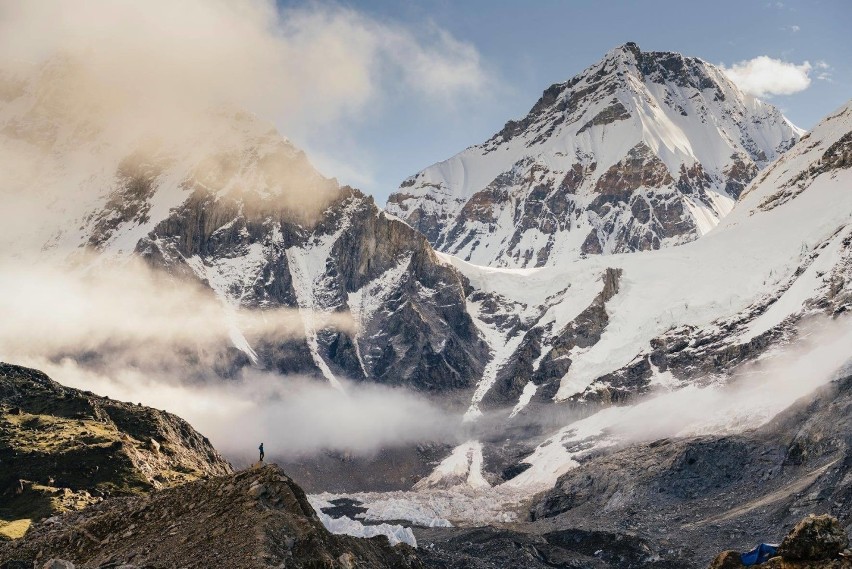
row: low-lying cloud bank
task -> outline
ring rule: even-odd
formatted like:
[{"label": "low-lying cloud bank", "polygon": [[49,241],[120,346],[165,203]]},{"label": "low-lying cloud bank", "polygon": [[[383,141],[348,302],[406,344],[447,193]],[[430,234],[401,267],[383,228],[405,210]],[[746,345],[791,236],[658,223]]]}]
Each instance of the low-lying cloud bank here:
[{"label": "low-lying cloud bank", "polygon": [[603,411],[602,427],[617,437],[631,442],[646,441],[667,437],[682,437],[740,432],[763,425],[797,401],[837,378],[839,374],[852,372],[849,365],[852,360],[852,319],[840,317],[835,319],[818,317],[804,323],[795,341],[772,349],[756,361],[740,366],[727,384],[702,387],[697,382],[668,393],[647,399],[617,412]]},{"label": "low-lying cloud bank", "polygon": [[[92,258],[78,268],[64,266],[0,260],[0,358],[34,357],[57,360],[65,356],[103,359],[107,370],[128,366],[151,371],[167,369],[187,372],[191,361],[199,368],[209,367],[216,354],[236,344],[278,343],[305,338],[305,329],[299,310],[285,307],[263,310],[236,309],[224,303],[199,283],[178,279],[132,258],[118,263]],[[314,319],[323,327],[334,328],[354,334],[355,324],[348,312],[314,314]]]},{"label": "low-lying cloud bank", "polygon": [[344,382],[342,391],[316,379],[282,375],[246,369],[235,380],[186,385],[169,376],[157,376],[129,368],[113,369],[103,373],[84,367],[69,359],[57,362],[34,359],[25,363],[39,368],[64,384],[122,400],[135,402],[176,413],[209,438],[217,449],[233,460],[242,461],[255,457],[257,444],[264,442],[267,455],[276,458],[296,458],[328,450],[368,455],[383,448],[414,444],[427,440],[456,441],[460,418],[449,414],[423,397],[405,389]]},{"label": "low-lying cloud bank", "polygon": [[[179,280],[147,267],[140,261],[131,260],[120,263],[94,263],[78,269],[0,261],[0,360],[41,369],[60,383],[126,401],[137,402],[176,413],[210,438],[218,449],[236,461],[252,455],[259,442],[265,442],[270,457],[293,458],[327,450],[364,455],[389,447],[414,444],[426,440],[454,441],[459,420],[425,398],[409,390],[342,381],[342,390],[321,379],[282,375],[245,366],[228,380],[212,371],[225,349],[234,350],[234,333],[244,336],[253,347],[262,341],[276,344],[305,338],[303,317],[297,309],[238,310],[224,304],[211,291],[198,284]],[[314,318],[321,326],[356,333],[349,313],[316,313]]]}]

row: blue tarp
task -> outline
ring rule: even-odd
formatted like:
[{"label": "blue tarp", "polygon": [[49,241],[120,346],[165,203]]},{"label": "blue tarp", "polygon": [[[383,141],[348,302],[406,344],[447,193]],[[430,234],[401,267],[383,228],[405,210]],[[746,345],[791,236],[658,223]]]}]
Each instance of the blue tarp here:
[{"label": "blue tarp", "polygon": [[776,554],[778,546],[774,544],[768,544],[762,543],[752,550],[746,553],[741,554],[741,561],[744,565],[749,566],[763,563],[767,561]]}]

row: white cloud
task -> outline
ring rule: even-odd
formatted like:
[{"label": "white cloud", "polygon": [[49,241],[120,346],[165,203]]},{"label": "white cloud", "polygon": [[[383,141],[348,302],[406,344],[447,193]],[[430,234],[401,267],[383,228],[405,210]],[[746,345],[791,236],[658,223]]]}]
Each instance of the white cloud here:
[{"label": "white cloud", "polygon": [[776,95],[787,95],[799,92],[809,87],[811,82],[810,73],[813,67],[810,63],[806,61],[799,65],[766,56],[759,56],[752,59],[736,63],[729,67],[722,65],[722,69],[739,88],[746,92],[755,96],[762,97]]},{"label": "white cloud", "polygon": [[490,80],[475,48],[438,29],[376,20],[353,9],[319,5],[279,10],[272,0],[232,2],[225,0],[151,0],[144,2],[94,0],[82,3],[68,0],[47,3],[0,0],[0,62],[37,64],[61,54],[72,57],[97,79],[124,93],[137,93],[152,106],[187,107],[234,103],[286,126],[325,125],[343,119],[361,116],[389,93],[402,91],[405,96],[443,103],[483,91]]},{"label": "white cloud", "polygon": [[[348,7],[310,2],[294,8],[278,8],[273,0],[145,0],[104,0],[37,2],[0,0],[0,91],[7,92],[5,81],[16,87],[19,78],[29,80],[39,114],[69,132],[98,131],[114,154],[143,140],[156,139],[175,149],[194,150],[199,139],[210,146],[238,146],[242,131],[219,136],[234,124],[220,111],[235,105],[275,125],[284,135],[318,153],[316,159],[325,174],[358,186],[374,185],[375,160],[356,142],[355,129],[402,105],[413,111],[468,107],[495,87],[475,48],[430,24],[410,24],[376,19]],[[15,194],[22,188],[54,196],[53,187],[29,183],[45,170],[43,159],[26,145],[12,144],[0,148],[0,203],[43,220],[44,199]],[[283,195],[307,211],[320,211],[333,192],[304,192],[305,183]],[[29,235],[48,223],[31,224],[29,216],[17,215],[0,233]],[[56,178],[60,196],[73,186],[67,178]],[[35,135],[41,124],[29,120],[26,125]],[[215,125],[217,136],[208,136]],[[74,197],[74,204],[88,203]],[[63,156],[62,167],[71,161]]]},{"label": "white cloud", "polygon": [[[0,361],[16,361],[37,356],[56,359],[66,355],[105,354],[116,369],[125,366],[137,368],[188,370],[188,353],[206,366],[233,342],[234,330],[239,330],[251,345],[270,343],[277,344],[303,338],[305,333],[300,310],[285,307],[263,310],[227,309],[209,289],[150,268],[142,260],[108,263],[79,254],[77,268],[68,268],[49,262],[31,264],[20,259],[0,259]],[[355,324],[348,312],[315,313],[320,326],[355,334]]]}]

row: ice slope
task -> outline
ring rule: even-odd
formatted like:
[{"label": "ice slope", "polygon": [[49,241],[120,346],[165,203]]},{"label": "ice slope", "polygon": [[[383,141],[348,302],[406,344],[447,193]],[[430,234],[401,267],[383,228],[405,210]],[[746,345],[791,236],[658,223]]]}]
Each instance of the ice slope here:
[{"label": "ice slope", "polygon": [[459,485],[477,489],[487,488],[491,486],[484,478],[482,470],[483,464],[482,443],[475,440],[470,440],[456,447],[449,456],[440,463],[429,476],[419,481],[414,489],[423,489],[433,487],[442,487]]},{"label": "ice slope", "polygon": [[[564,266],[522,270],[492,269],[454,261],[475,285],[496,291],[510,303],[542,307],[559,287],[568,285],[575,303],[561,301],[551,310],[565,315],[555,320],[564,325],[598,293],[599,284],[591,277],[610,267],[623,269],[620,292],[606,304],[611,319],[599,342],[583,353],[577,353],[569,372],[563,379],[556,399],[563,400],[583,392],[598,378],[623,367],[648,350],[651,340],[681,326],[708,327],[717,321],[738,314],[763,301],[769,301],[780,295],[780,299],[748,327],[739,340],[745,342],[799,311],[827,284],[821,276],[842,261],[844,250],[841,243],[850,236],[852,215],[852,170],[841,169],[817,177],[793,199],[767,210],[760,205],[777,195],[781,187],[816,165],[826,149],[852,129],[852,120],[848,106],[820,125],[802,142],[772,166],[746,194],[728,218],[700,240],[674,248],[657,251],[580,259]],[[484,377],[482,386],[489,386],[489,377]]]},{"label": "ice slope", "polygon": [[[792,145],[801,133],[777,109],[740,91],[718,68],[701,60],[670,53],[642,52],[632,43],[610,51],[603,60],[567,82],[550,87],[525,119],[509,122],[499,134],[407,179],[390,199],[386,209],[422,231],[438,249],[479,265],[521,267],[561,264],[586,253],[643,250],[688,241],[707,232],[730,211],[742,187],[763,167]],[[640,148],[644,165],[661,165],[655,175],[634,179],[625,160]],[[629,183],[630,196],[621,195],[622,206],[602,196],[621,183]]]},{"label": "ice slope", "polygon": [[746,367],[738,373],[737,381],[729,385],[711,384],[703,387],[690,385],[625,406],[611,407],[602,410],[589,417],[567,425],[548,438],[523,460],[532,466],[498,488],[528,494],[552,487],[560,476],[578,465],[585,457],[610,447],[668,437],[683,437],[739,433],[763,425],[795,402],[836,377],[834,373],[850,362],[848,347],[852,341],[852,318],[842,317],[836,322],[808,332],[808,336],[792,346],[778,346],[765,353],[758,366]]},{"label": "ice slope", "polygon": [[[473,421],[482,414],[480,403],[493,386],[498,372],[514,354],[523,340],[523,335],[517,328],[539,326],[555,333],[573,320],[582,310],[588,306],[600,291],[599,279],[602,271],[588,271],[575,273],[572,281],[555,278],[548,269],[509,269],[476,266],[451,256],[443,255],[443,259],[454,266],[467,277],[475,290],[486,295],[482,300],[468,300],[468,309],[483,336],[492,350],[492,356],[479,380],[470,405],[465,414],[465,421]],[[483,301],[492,298],[499,299],[496,313],[492,304]]]},{"label": "ice slope", "polygon": [[[825,329],[814,331],[808,339],[793,350],[781,347],[766,354],[758,368],[742,370],[736,383],[727,385],[689,386],[623,406],[603,409],[586,418],[569,423],[551,435],[523,460],[531,467],[508,481],[489,487],[454,486],[449,488],[427,487],[408,492],[360,493],[346,496],[358,500],[367,511],[364,518],[377,521],[406,520],[413,524],[428,527],[439,525],[475,526],[513,522],[527,517],[529,500],[542,491],[552,488],[562,474],[607,452],[628,445],[666,438],[737,434],[760,427],[801,398],[836,377],[832,372],[849,362],[848,346],[852,338],[852,320],[846,317]],[[317,498],[331,500],[341,496],[325,494]]]},{"label": "ice slope", "polygon": [[[608,305],[612,318],[601,340],[579,359],[562,382],[557,398],[565,399],[587,387],[594,379],[629,363],[653,338],[679,326],[707,326],[718,320],[741,312],[762,300],[776,298],[781,292],[799,295],[795,303],[782,302],[773,312],[775,324],[804,308],[804,302],[829,284],[799,271],[815,263],[826,268],[838,266],[849,253],[836,245],[852,233],[852,171],[847,168],[831,171],[817,177],[793,199],[768,210],[760,207],[794,178],[816,166],[825,150],[852,130],[852,112],[847,104],[842,110],[817,126],[809,137],[780,159],[751,187],[732,213],[720,226],[700,240],[669,250],[608,258],[606,264],[623,268],[623,289]],[[601,259],[577,261],[568,271],[553,270],[559,280],[570,281],[576,272],[600,265]]]},{"label": "ice slope", "polygon": [[522,509],[524,500],[529,497],[526,493],[511,489],[503,489],[501,485],[493,488],[469,488],[460,486],[448,489],[439,489],[433,488],[413,491],[377,492],[357,493],[342,495],[326,493],[311,497],[316,500],[329,501],[343,497],[357,500],[367,511],[362,518],[373,522],[403,520],[422,527],[451,527],[455,525],[480,525],[484,523],[508,523],[517,521],[523,517]]}]

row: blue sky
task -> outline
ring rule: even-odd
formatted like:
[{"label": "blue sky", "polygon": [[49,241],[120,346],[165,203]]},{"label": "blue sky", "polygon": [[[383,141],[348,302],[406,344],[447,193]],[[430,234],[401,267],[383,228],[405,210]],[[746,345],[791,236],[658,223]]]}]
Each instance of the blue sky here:
[{"label": "blue sky", "polygon": [[[563,2],[545,0],[521,2],[474,0],[461,1],[368,0],[330,3],[278,2],[286,10],[334,9],[371,23],[367,27],[397,39],[383,42],[386,49],[399,51],[399,37],[406,36],[419,47],[412,54],[396,55],[395,66],[407,67],[406,56],[421,61],[406,72],[381,61],[370,69],[370,77],[376,88],[359,104],[318,125],[309,120],[279,122],[282,132],[304,148],[323,172],[374,195],[380,205],[405,177],[470,145],[486,140],[509,119],[523,116],[547,86],[568,79],[601,58],[611,48],[632,40],[644,50],[676,51],[728,67],[763,56],[789,64],[792,73],[799,75],[797,84],[771,89],[796,92],[763,96],[776,105],[797,125],[807,129],[852,96],[852,1],[747,0],[706,2],[666,1],[621,2],[587,1]],[[424,72],[433,73],[419,82],[407,75],[413,69],[422,79]],[[465,60],[453,68],[452,58]]]}]

